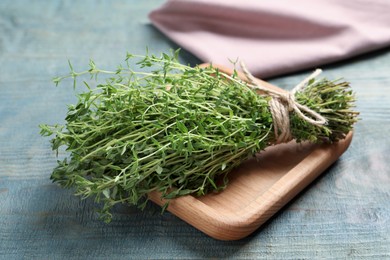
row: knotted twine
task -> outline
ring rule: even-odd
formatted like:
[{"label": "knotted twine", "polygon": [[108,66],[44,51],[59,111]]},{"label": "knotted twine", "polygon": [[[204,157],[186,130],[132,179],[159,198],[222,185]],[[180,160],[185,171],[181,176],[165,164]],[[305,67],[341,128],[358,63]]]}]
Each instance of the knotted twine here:
[{"label": "knotted twine", "polygon": [[290,112],[294,111],[300,118],[313,125],[322,126],[326,124],[327,120],[321,115],[308,107],[297,102],[295,98],[295,93],[304,89],[310,80],[318,76],[323,70],[318,69],[288,92],[286,91],[276,91],[266,87],[250,73],[243,62],[240,63],[241,67],[245,76],[250,84],[249,86],[254,89],[262,91],[271,97],[269,104],[271,114],[273,119],[274,131],[276,143],[281,143],[291,141],[293,138],[290,128]]}]

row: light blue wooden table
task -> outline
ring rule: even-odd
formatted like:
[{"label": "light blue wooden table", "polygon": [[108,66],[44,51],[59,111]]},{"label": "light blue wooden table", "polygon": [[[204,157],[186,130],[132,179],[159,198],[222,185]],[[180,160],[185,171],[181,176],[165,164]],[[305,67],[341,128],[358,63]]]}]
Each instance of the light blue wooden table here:
[{"label": "light blue wooden table", "polygon": [[[88,1],[41,1],[1,0],[0,5],[0,259],[181,259],[203,258],[272,259],[368,258],[377,259],[390,257],[390,48],[339,63],[326,66],[324,75],[331,78],[343,77],[351,83],[358,97],[357,108],[361,113],[362,120],[357,124],[354,139],[350,148],[333,166],[260,229],[246,239],[230,242],[215,241],[169,213],[160,214],[159,208],[150,203],[144,211],[125,206],[115,208],[115,220],[110,224],[103,223],[97,219],[92,201],[86,200],[82,201],[72,195],[71,191],[59,188],[49,180],[51,170],[56,164],[55,154],[51,152],[48,139],[39,136],[38,124],[63,122],[67,104],[74,102],[73,88],[63,86],[56,89],[51,82],[51,78],[68,72],[67,59],[71,60],[76,68],[86,68],[90,58],[108,68],[115,68],[124,58],[126,51],[142,54],[148,45],[150,52],[157,53],[178,47],[151,26],[147,18],[147,13],[164,2],[155,0]],[[287,89],[299,81],[307,71],[274,79],[270,82]],[[184,50],[180,55],[183,62],[194,64],[201,62]]]}]

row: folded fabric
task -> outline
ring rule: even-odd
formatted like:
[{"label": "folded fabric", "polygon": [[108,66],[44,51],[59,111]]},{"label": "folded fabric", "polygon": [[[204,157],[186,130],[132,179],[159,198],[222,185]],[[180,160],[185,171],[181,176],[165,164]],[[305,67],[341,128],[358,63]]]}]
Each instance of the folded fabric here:
[{"label": "folded fabric", "polygon": [[337,61],[390,45],[390,1],[386,0],[283,0],[273,1],[257,0],[169,0],[160,8],[151,12],[149,17],[153,24],[160,30],[180,46],[192,53],[203,61],[232,67],[230,60],[243,60],[251,72],[257,76],[263,78],[315,67],[332,62]]}]

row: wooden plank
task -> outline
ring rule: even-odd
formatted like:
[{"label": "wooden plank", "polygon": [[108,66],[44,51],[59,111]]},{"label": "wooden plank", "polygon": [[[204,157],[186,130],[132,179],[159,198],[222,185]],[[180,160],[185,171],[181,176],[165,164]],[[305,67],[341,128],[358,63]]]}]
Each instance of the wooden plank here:
[{"label": "wooden plank", "polygon": [[[356,126],[351,146],[331,167],[257,230],[246,238],[236,241],[219,241],[209,237],[167,211],[160,215],[160,209],[151,202],[144,211],[124,205],[114,208],[114,222],[106,224],[98,220],[94,211],[96,206],[91,200],[80,200],[72,195],[72,191],[59,188],[48,179],[56,161],[55,155],[51,153],[48,140],[39,136],[38,124],[62,122],[67,104],[74,102],[72,86],[65,85],[55,88],[50,81],[51,77],[68,73],[67,59],[71,60],[75,68],[86,68],[90,57],[104,68],[116,68],[126,51],[143,54],[147,45],[152,54],[178,47],[147,23],[147,13],[164,2],[155,0],[81,1],[42,1],[2,0],[0,4],[0,259],[234,259],[390,259],[390,235],[390,142],[388,136],[390,132],[390,48],[331,65],[323,66],[325,76],[329,78],[343,78],[350,82],[357,95],[357,107],[362,119]],[[269,80],[272,84],[288,89],[300,81],[308,71]],[[199,63],[197,59],[182,50],[181,59],[186,63]],[[266,62],[259,57],[259,62]]]},{"label": "wooden plank", "polygon": [[[344,140],[332,145],[315,146],[307,143],[299,144],[292,142],[271,147],[261,152],[257,162],[250,161],[245,162],[236,170],[229,174],[229,183],[228,188],[217,194],[213,193],[200,197],[187,196],[171,200],[169,205],[168,210],[203,232],[214,238],[224,240],[236,240],[247,236],[258,228],[324,171],[347,149],[352,139],[352,132]],[[157,191],[148,196],[156,203],[163,206],[166,202]],[[266,82],[257,80],[268,88],[281,92],[285,91]],[[230,76],[234,71],[217,65],[213,65]],[[239,72],[240,79],[245,80],[245,76]],[[201,66],[210,66],[206,64]]]}]

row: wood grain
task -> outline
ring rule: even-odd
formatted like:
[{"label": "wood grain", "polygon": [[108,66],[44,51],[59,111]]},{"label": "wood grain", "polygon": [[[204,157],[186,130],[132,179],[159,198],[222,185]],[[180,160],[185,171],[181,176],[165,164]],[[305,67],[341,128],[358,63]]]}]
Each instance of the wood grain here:
[{"label": "wood grain", "polygon": [[[160,208],[153,203],[148,204],[144,211],[125,205],[115,207],[113,223],[106,224],[98,220],[95,210],[96,206],[92,200],[82,200],[72,195],[72,191],[59,188],[48,179],[56,162],[55,154],[50,151],[49,140],[39,136],[38,124],[62,122],[66,112],[66,105],[75,102],[72,81],[55,88],[50,78],[68,73],[67,59],[71,60],[75,69],[85,69],[92,57],[101,68],[114,69],[124,58],[126,51],[143,54],[147,45],[152,54],[178,47],[148,24],[147,13],[162,4],[164,0],[72,1],[46,1],[2,0],[0,4],[0,259],[251,259],[390,259],[390,139],[390,48],[335,64],[323,66],[324,76],[333,79],[342,77],[350,82],[357,97],[357,110],[361,112],[361,120],[355,127],[353,140],[347,151],[327,170],[251,235],[238,241],[219,241],[211,238],[169,212],[160,213]],[[306,71],[266,80],[288,91],[311,72]],[[184,63],[200,63],[197,59],[183,49],[180,58]],[[245,171],[258,167],[253,161]],[[237,59],[233,52],[231,59]],[[259,57],[259,62],[266,62]]]},{"label": "wood grain", "polygon": [[[349,133],[345,140],[335,144],[318,146],[307,143],[298,144],[294,142],[271,147],[260,153],[257,159],[245,162],[237,169],[229,175],[229,186],[222,192],[199,197],[187,196],[171,200],[167,210],[214,238],[222,240],[234,240],[241,239],[254,231],[258,228],[324,171],[328,167],[341,156],[348,147],[352,139],[352,133]],[[162,207],[166,202],[157,191],[148,197]],[[257,78],[260,83],[268,88],[281,92],[286,91]],[[230,76],[233,71],[221,66],[212,65]],[[245,76],[241,73],[237,73],[239,77],[245,81]],[[210,66],[206,64],[200,66],[205,67]]]}]

